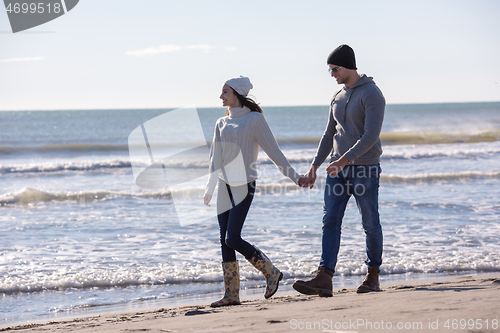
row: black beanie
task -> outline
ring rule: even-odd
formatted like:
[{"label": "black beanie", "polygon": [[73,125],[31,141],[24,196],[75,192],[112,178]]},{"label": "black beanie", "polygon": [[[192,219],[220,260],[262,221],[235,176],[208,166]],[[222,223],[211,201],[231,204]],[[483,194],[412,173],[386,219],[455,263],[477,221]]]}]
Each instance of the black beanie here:
[{"label": "black beanie", "polygon": [[327,60],[327,64],[330,64],[340,66],[349,69],[357,70],[354,51],[349,45],[343,44],[338,47],[330,53]]}]

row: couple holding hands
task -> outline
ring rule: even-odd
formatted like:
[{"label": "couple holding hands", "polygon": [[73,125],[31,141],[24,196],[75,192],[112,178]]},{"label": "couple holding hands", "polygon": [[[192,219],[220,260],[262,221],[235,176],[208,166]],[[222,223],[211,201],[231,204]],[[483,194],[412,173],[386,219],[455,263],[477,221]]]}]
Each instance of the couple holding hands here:
[{"label": "couple holding hands", "polygon": [[[292,287],[302,294],[329,297],[333,296],[332,278],[335,271],[340,244],[342,219],[349,199],[353,194],[362,217],[362,224],[366,235],[367,275],[356,291],[362,293],[379,291],[379,276],[382,259],[383,238],[378,209],[378,192],[380,172],[381,143],[379,137],[384,116],[385,98],[370,76],[358,74],[354,52],[350,46],[343,44],[332,51],[327,58],[328,71],[343,87],[334,94],[331,102],[328,122],[309,170],[304,176],[298,175],[281,151],[264,117],[260,106],[247,96],[252,85],[247,77],[233,78],[225,82],[220,97],[227,108],[226,115],[217,121],[210,156],[211,160],[210,175],[203,199],[205,204],[209,205],[217,183],[218,191],[217,207],[222,255],[222,263],[225,292],[222,299],[211,304],[212,307],[240,304],[239,295],[239,270],[236,251],[243,255],[255,268],[262,272],[266,280],[265,299],[274,296],[284,275],[261,250],[242,239],[241,231],[254,196],[257,176],[256,164],[258,153],[261,147],[283,174],[299,186],[312,188],[315,182],[317,170],[331,152],[331,159],[326,169],[326,177],[322,234],[322,252],[318,270],[315,277],[308,281],[296,281]],[[245,176],[231,179],[231,169],[244,170]]]}]

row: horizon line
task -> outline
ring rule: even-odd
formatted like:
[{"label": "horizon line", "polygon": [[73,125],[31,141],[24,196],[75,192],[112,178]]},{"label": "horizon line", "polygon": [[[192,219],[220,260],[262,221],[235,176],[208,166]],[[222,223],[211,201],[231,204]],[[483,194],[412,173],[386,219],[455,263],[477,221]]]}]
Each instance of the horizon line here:
[{"label": "horizon line", "polygon": [[[124,108],[117,107],[101,108],[77,108],[55,109],[10,109],[0,110],[0,112],[25,112],[50,111],[106,111],[129,110],[170,110],[179,109],[187,106],[182,106],[180,107],[146,107]],[[500,103],[500,99],[499,101],[480,101],[458,102],[433,102],[411,103],[389,103],[385,105],[426,105],[449,104],[473,104],[496,103]],[[263,108],[286,107],[329,107],[329,104],[310,104],[308,105],[276,105],[260,106]],[[216,109],[218,108],[223,109],[226,107],[220,106],[195,106],[195,108],[200,109]]]}]

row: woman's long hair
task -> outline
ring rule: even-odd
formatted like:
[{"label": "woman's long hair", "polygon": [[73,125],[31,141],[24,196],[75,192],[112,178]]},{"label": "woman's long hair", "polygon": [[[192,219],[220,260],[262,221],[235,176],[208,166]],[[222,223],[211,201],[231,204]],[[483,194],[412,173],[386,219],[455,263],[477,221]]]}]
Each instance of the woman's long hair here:
[{"label": "woman's long hair", "polygon": [[[243,96],[238,93],[231,87],[232,90],[235,95],[241,104],[243,106],[244,106],[248,107],[251,111],[258,112],[263,114],[263,112],[260,106],[252,99],[248,97]],[[227,108],[225,115],[225,116],[229,116],[229,111]]]}]

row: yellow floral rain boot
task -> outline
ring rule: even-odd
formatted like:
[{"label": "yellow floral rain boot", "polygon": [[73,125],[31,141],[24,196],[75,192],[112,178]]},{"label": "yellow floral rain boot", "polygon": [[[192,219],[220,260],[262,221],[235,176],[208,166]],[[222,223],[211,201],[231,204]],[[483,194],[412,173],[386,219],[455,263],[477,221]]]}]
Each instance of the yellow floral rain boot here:
[{"label": "yellow floral rain boot", "polygon": [[266,300],[272,296],[277,292],[279,284],[283,277],[283,274],[275,267],[267,256],[258,249],[256,249],[256,252],[253,256],[249,261],[254,267],[263,273],[266,279],[266,283],[267,285],[265,295]]},{"label": "yellow floral rain boot", "polygon": [[221,300],[211,303],[210,307],[217,307],[233,305],[240,305],[239,294],[240,285],[239,274],[239,270],[238,261],[231,262],[222,262],[223,273],[225,292],[224,296]]}]

